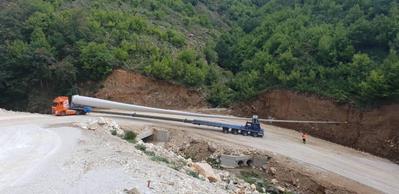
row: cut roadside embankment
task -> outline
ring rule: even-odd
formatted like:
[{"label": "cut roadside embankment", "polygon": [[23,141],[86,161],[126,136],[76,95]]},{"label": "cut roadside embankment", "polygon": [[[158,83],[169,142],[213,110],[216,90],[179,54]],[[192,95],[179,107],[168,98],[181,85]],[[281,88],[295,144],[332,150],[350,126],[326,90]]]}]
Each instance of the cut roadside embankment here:
[{"label": "cut roadside embankment", "polygon": [[304,131],[314,136],[336,143],[387,158],[395,162],[399,162],[399,122],[399,104],[384,105],[374,109],[368,110],[360,110],[349,104],[337,104],[329,99],[325,99],[312,95],[308,95],[282,90],[273,90],[275,91],[266,92],[251,101],[239,103],[233,107],[234,114],[242,116],[249,116],[253,114],[257,114],[262,118],[272,117],[276,119],[301,120],[340,121],[347,121],[347,124],[331,125],[333,124],[309,124],[287,123],[274,123],[272,124],[299,131]]}]

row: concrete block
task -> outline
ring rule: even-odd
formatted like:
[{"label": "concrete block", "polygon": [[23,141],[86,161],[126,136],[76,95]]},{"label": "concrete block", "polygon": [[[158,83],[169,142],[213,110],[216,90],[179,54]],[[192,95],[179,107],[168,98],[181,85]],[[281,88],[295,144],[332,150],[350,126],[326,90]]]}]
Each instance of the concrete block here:
[{"label": "concrete block", "polygon": [[245,166],[249,166],[251,165],[253,161],[251,156],[243,155],[239,156],[229,155],[221,155],[220,157],[221,167],[226,168],[235,168]]},{"label": "concrete block", "polygon": [[154,132],[153,128],[146,127],[137,135],[136,139],[141,140],[142,140],[151,136],[155,133]]}]

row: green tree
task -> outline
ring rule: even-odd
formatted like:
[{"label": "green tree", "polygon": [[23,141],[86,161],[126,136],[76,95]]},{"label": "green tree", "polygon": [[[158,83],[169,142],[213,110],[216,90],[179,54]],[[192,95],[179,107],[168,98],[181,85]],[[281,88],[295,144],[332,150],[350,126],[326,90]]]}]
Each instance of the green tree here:
[{"label": "green tree", "polygon": [[111,49],[107,47],[108,46],[104,43],[100,43],[90,42],[90,43],[81,45],[80,48],[80,55],[81,61],[83,66],[82,67],[88,74],[87,73],[88,78],[97,80],[103,78],[111,72],[114,66],[115,58],[113,54]]}]

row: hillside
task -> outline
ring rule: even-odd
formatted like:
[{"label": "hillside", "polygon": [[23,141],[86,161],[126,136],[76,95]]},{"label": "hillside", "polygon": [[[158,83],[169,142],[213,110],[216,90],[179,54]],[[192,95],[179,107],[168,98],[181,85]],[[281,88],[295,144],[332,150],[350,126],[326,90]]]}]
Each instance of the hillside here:
[{"label": "hillside", "polygon": [[392,0],[366,1],[345,1],[341,0],[325,1],[229,0],[208,1],[204,0],[135,0],[127,1],[93,0],[58,0],[48,1],[36,0],[31,1],[15,0],[0,4],[0,107],[41,112],[42,104],[48,104],[48,100],[58,95],[67,95],[86,92],[79,89],[90,83],[101,83],[114,69],[121,68],[131,70],[163,80],[203,90],[212,106],[224,106],[253,97],[265,90],[279,88],[311,93],[332,98],[337,101],[355,103],[360,106],[370,106],[397,101],[399,94],[399,58],[397,53],[399,49],[399,5]]},{"label": "hillside", "polygon": [[[194,5],[189,2],[179,1],[160,1],[156,0],[118,1],[103,0],[87,1],[47,1],[37,0],[31,1],[17,0],[3,3],[0,10],[0,97],[0,106],[3,107],[23,110],[38,111],[41,103],[48,103],[43,99],[50,99],[54,96],[79,93],[80,86],[90,82],[97,82],[107,77],[113,69],[118,68],[132,69],[143,73],[146,72],[158,78],[175,79],[181,83],[193,86],[201,86],[205,81],[205,77],[210,69],[216,69],[215,65],[207,64],[201,50],[205,47],[206,40],[219,36],[221,30],[227,26],[216,12],[212,12],[202,4]],[[158,75],[160,63],[164,63],[170,60],[179,61],[179,74],[172,77]],[[188,62],[196,62],[194,66]]]}]

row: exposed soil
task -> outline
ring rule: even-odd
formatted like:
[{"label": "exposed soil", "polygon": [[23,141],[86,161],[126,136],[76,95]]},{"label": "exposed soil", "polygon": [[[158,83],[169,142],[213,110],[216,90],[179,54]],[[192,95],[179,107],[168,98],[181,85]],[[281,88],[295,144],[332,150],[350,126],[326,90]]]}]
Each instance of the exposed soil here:
[{"label": "exposed soil", "polygon": [[[267,182],[275,187],[280,186],[296,193],[309,193],[313,194],[324,193],[356,193],[349,190],[318,179],[315,179],[313,174],[306,168],[299,168],[297,164],[291,162],[285,158],[280,156],[272,156],[268,153],[260,152],[256,150],[240,147],[242,146],[231,146],[221,143],[214,142],[197,137],[175,129],[167,129],[174,135],[171,135],[171,140],[165,144],[165,147],[170,150],[180,154],[195,161],[213,161],[208,159],[210,159],[221,154],[227,154],[238,155],[243,154],[267,158],[267,164],[261,167],[258,166],[237,168],[233,169],[224,169],[238,176],[243,171],[254,172],[267,180]],[[279,181],[276,183],[271,183],[272,178]],[[276,170],[273,172],[269,171],[272,167]],[[331,179],[336,179],[336,176],[331,176]]]},{"label": "exposed soil", "polygon": [[284,123],[272,123],[276,125],[301,131],[305,131],[311,135],[333,142],[371,153],[394,161],[399,163],[399,104],[385,105],[371,110],[363,111],[355,108],[351,105],[346,104],[342,105],[337,104],[330,100],[321,98],[314,95],[306,95],[288,91],[277,90],[266,92],[258,96],[255,100],[238,104],[233,107],[233,113],[237,115],[251,116],[253,114],[257,114],[262,118],[272,117],[276,119],[305,120],[312,120],[347,121],[349,124],[306,124]]},{"label": "exposed soil", "polygon": [[123,70],[116,70],[103,82],[103,86],[95,95],[95,97],[105,99],[116,101],[161,108],[178,109],[186,109],[202,107],[206,107],[207,105],[205,98],[197,91],[188,89],[185,87],[163,81],[152,79],[136,73]]}]

